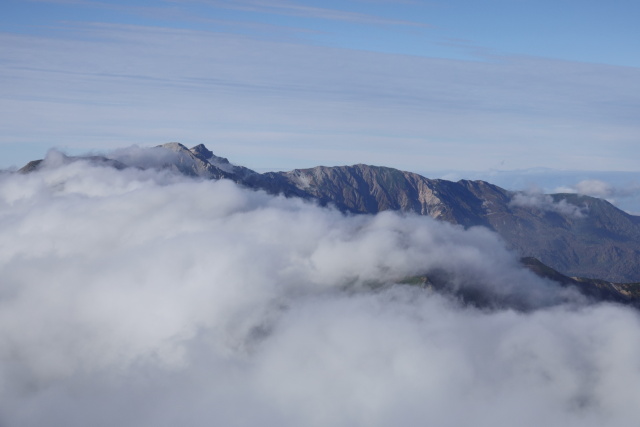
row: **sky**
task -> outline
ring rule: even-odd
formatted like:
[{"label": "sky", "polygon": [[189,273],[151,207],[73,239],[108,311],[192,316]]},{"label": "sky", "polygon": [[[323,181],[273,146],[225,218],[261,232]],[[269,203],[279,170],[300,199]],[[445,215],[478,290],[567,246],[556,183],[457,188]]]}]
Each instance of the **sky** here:
[{"label": "sky", "polygon": [[150,146],[175,140],[191,147],[203,142],[216,154],[256,170],[276,170],[361,163],[384,165],[431,175],[438,171],[477,172],[547,168],[556,170],[638,172],[640,122],[640,31],[635,21],[640,5],[633,1],[608,2],[568,0],[408,1],[364,0],[343,1],[175,0],[139,1],[47,0],[4,0],[0,6],[0,168],[19,167],[55,147],[71,154],[102,151],[131,145]]},{"label": "sky", "polygon": [[[164,170],[128,168],[122,170],[81,161],[65,162],[60,152],[50,151],[39,170],[28,174],[0,173],[0,423],[3,427],[158,426],[317,426],[382,427],[404,425],[627,427],[637,422],[637,400],[640,393],[640,315],[636,307],[589,301],[575,290],[538,277],[524,267],[496,234],[481,226],[467,229],[422,216],[385,212],[375,215],[348,215],[304,201],[252,191],[227,180],[197,180]],[[398,283],[413,275],[447,277],[443,290]],[[485,302],[476,307],[455,296],[461,290]],[[157,154],[137,151],[139,165],[157,159]]]}]

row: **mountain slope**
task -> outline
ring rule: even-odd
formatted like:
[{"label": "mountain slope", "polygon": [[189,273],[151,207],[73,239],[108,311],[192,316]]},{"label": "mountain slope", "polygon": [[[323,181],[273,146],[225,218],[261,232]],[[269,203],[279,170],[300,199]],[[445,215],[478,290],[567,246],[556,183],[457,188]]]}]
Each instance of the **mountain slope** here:
[{"label": "mountain slope", "polygon": [[521,263],[539,276],[550,279],[565,286],[573,286],[582,293],[598,301],[602,300],[639,306],[640,304],[640,283],[616,283],[598,279],[594,279],[579,277],[569,277],[549,267],[533,257],[521,258]]},{"label": "mountain slope", "polygon": [[618,282],[637,281],[640,277],[640,218],[629,215],[603,200],[574,194],[532,195],[511,192],[486,182],[461,180],[457,182],[426,178],[416,174],[385,167],[355,165],[335,167],[320,167],[278,173],[285,184],[295,187],[307,197],[317,199],[323,204],[332,204],[342,210],[357,213],[375,213],[386,210],[396,210],[424,215],[464,226],[485,226],[497,232],[509,246],[523,256],[536,257],[546,264],[571,276],[599,277]]}]

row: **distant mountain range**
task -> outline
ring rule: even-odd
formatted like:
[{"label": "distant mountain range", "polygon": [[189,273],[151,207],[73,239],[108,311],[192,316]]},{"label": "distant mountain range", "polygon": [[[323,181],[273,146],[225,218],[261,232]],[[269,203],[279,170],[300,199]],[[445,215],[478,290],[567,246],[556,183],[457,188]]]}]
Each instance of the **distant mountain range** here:
[{"label": "distant mountain range", "polygon": [[[533,257],[547,267],[560,272],[571,280],[583,280],[568,277],[596,277],[611,285],[606,292],[620,293],[621,298],[626,298],[620,288],[614,287],[615,283],[640,281],[640,217],[629,215],[604,200],[575,194],[532,194],[512,192],[483,181],[462,180],[455,182],[438,179],[429,179],[417,174],[386,167],[363,165],[329,167],[321,166],[284,172],[259,173],[245,167],[234,165],[224,158],[216,156],[202,144],[189,149],[178,143],[168,143],[152,149],[156,155],[142,164],[137,160],[121,155],[83,157],[89,160],[118,168],[135,166],[171,169],[181,174],[208,179],[229,179],[249,188],[264,190],[269,193],[314,200],[323,205],[332,205],[343,211],[360,214],[371,214],[387,210],[415,213],[467,227],[484,226],[498,233],[508,245],[523,257]],[[19,172],[26,173],[41,168],[42,160],[28,162]],[[78,158],[66,158],[72,162]]]}]

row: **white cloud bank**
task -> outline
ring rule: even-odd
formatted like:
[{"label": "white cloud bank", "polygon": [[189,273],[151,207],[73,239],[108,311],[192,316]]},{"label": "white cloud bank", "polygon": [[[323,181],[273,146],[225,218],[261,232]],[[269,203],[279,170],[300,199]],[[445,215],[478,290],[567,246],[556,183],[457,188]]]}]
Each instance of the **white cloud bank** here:
[{"label": "white cloud bank", "polygon": [[557,192],[576,193],[605,199],[611,203],[616,205],[625,203],[629,205],[631,209],[627,209],[637,214],[638,210],[638,206],[637,201],[640,196],[640,185],[637,181],[629,182],[622,184],[615,184],[597,179],[588,179],[580,181],[573,185],[557,187],[554,191]]},{"label": "white cloud bank", "polygon": [[[636,422],[640,379],[640,319],[634,310],[607,304],[586,306],[574,294],[523,270],[492,232],[479,228],[466,231],[425,218],[386,213],[375,216],[347,216],[303,202],[241,189],[230,182],[194,181],[161,172],[127,169],[122,171],[77,162],[27,175],[1,175],[0,185],[0,426],[173,426],[177,425],[302,426],[481,425],[486,426],[627,426]],[[500,309],[474,309],[422,288],[390,284],[405,276],[436,269],[448,273],[452,286],[473,287],[504,306]],[[531,308],[524,312],[508,307],[521,305]]]},{"label": "white cloud bank", "polygon": [[533,207],[543,211],[555,212],[564,216],[579,218],[583,217],[587,212],[586,206],[577,206],[569,203],[563,199],[556,202],[551,195],[546,194],[536,191],[529,191],[527,192],[519,192],[514,195],[509,203],[513,206]]}]

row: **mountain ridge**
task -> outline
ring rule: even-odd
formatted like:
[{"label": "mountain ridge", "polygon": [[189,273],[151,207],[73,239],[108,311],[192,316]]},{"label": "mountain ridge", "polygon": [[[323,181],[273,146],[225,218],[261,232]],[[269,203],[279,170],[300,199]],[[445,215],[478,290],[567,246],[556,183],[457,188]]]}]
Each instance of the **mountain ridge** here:
[{"label": "mountain ridge", "polygon": [[[181,174],[206,179],[230,179],[243,186],[289,197],[296,197],[315,201],[322,205],[331,205],[342,211],[357,214],[373,214],[387,210],[423,215],[465,227],[483,226],[499,234],[508,246],[522,257],[534,257],[546,265],[571,277],[595,277],[612,282],[621,283],[640,282],[640,218],[623,212],[603,199],[573,194],[532,194],[509,191],[485,181],[430,179],[418,174],[387,167],[359,164],[348,166],[320,166],[283,172],[259,173],[242,166],[235,165],[225,158],[216,156],[201,143],[190,149],[176,141],[145,150],[154,150],[155,161],[140,165],[125,156],[91,156],[82,159],[113,167],[149,167],[169,169]],[[27,174],[43,166],[43,161],[32,161],[18,171]],[[79,158],[67,158],[69,162]]]}]

